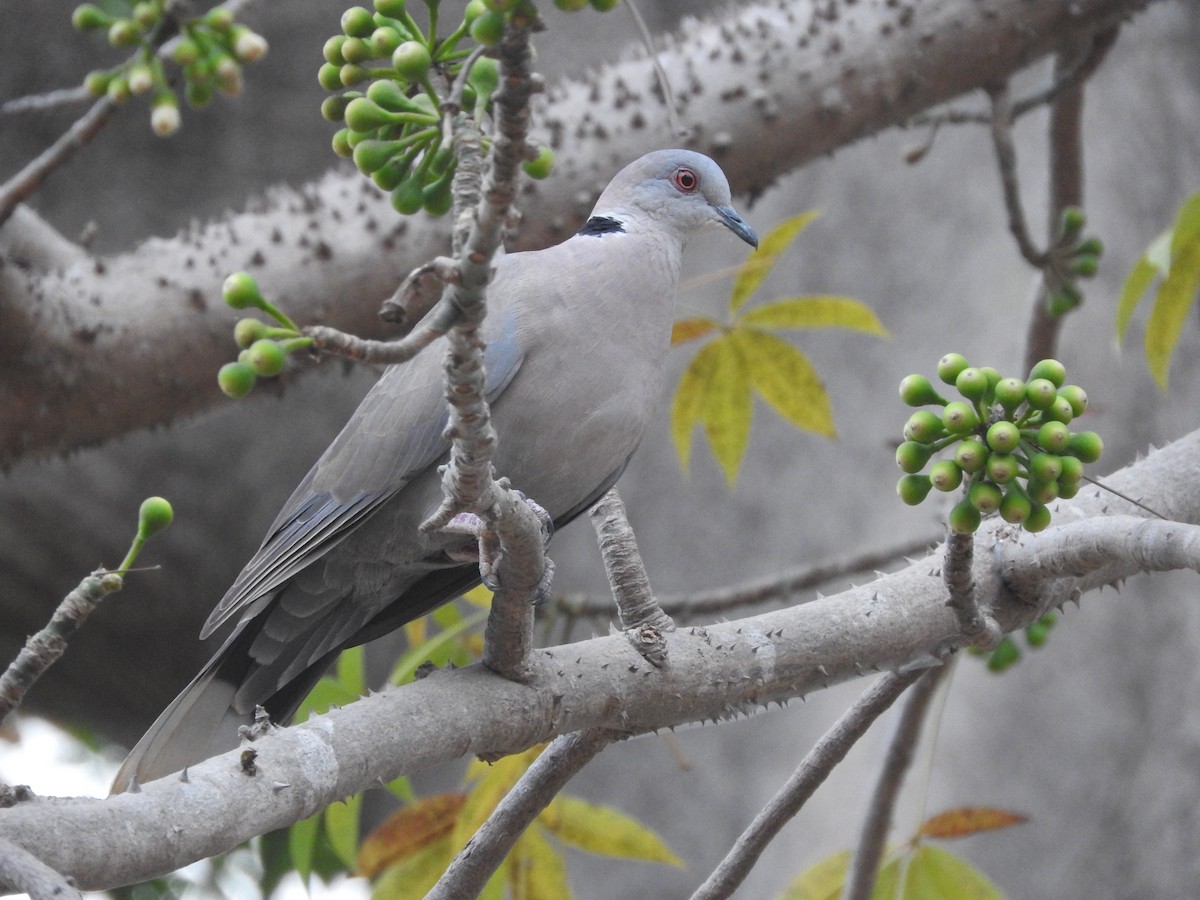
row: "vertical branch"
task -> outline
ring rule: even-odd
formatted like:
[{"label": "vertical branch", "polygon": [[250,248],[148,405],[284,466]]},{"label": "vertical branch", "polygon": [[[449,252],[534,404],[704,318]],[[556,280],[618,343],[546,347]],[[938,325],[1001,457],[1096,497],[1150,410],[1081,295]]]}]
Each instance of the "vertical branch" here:
[{"label": "vertical branch", "polygon": [[604,729],[591,729],[557,737],[539,756],[499,804],[485,823],[456,857],[425,900],[440,900],[477,896],[524,831],[561,790],[565,784],[593,758],[620,735]]},{"label": "vertical branch", "polygon": [[786,823],[792,818],[871,725],[901,694],[923,674],[923,669],[899,673],[888,673],[877,680],[814,746],[782,788],[760,812],[706,881],[692,896],[692,900],[722,900],[732,895],[753,868],[766,846]]},{"label": "vertical branch", "polygon": [[948,671],[947,667],[926,671],[907,698],[875,784],[857,847],[841,900],[869,900],[872,894],[897,798],[903,784],[904,776],[911,765],[913,755],[931,699]]}]

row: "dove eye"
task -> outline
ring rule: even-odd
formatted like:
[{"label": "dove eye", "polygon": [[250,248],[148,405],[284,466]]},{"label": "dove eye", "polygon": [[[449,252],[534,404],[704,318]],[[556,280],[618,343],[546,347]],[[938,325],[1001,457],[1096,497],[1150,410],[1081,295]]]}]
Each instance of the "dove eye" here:
[{"label": "dove eye", "polygon": [[671,179],[674,186],[684,193],[692,193],[696,191],[699,185],[699,178],[693,170],[685,167],[679,167],[672,174]]}]

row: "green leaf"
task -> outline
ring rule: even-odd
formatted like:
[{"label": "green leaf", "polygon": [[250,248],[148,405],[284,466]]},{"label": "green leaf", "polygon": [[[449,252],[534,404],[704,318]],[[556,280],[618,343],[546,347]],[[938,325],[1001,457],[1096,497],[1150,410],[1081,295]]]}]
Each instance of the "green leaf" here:
[{"label": "green leaf", "polygon": [[769,405],[794,426],[829,437],[836,437],[836,430],[827,394],[819,377],[805,356],[786,341],[772,334],[746,329],[738,329],[730,336],[738,346],[753,384]]},{"label": "green leaf", "polygon": [[730,304],[730,312],[736,314],[738,310],[757,289],[778,260],[779,256],[803,229],[820,214],[818,210],[813,210],[785,220],[774,227],[762,240],[757,252],[749,257],[740,268],[732,289]]},{"label": "green leaf", "polygon": [[672,402],[671,417],[671,432],[682,470],[686,474],[689,466],[692,430],[700,422],[706,390],[717,363],[720,352],[715,341],[702,348],[690,362],[681,377]]},{"label": "green leaf", "polygon": [[422,900],[434,886],[453,858],[453,850],[450,837],[445,837],[423,847],[387,869],[373,884],[372,895],[373,900]]},{"label": "green leaf", "polygon": [[838,900],[844,886],[851,855],[849,850],[834,854],[815,863],[790,882],[779,900]]},{"label": "green leaf", "polygon": [[325,809],[325,831],[331,847],[337,856],[349,870],[354,867],[358,850],[359,826],[359,815],[362,803],[362,794],[356,794],[339,803],[334,803]]},{"label": "green leaf", "polygon": [[698,338],[717,330],[722,327],[720,323],[710,317],[700,316],[676,320],[673,325],[671,339],[671,346],[676,346]]},{"label": "green leaf", "polygon": [[356,871],[370,879],[401,861],[415,855],[427,847],[450,837],[456,817],[462,809],[466,798],[462,792],[429,796],[394,812],[363,840],[357,854]]},{"label": "green leaf", "polygon": [[1003,895],[978,869],[959,857],[935,845],[923,844],[912,854],[908,864],[902,896],[906,900],[984,900],[1004,900]]},{"label": "green leaf", "polygon": [[337,680],[349,691],[360,697],[366,690],[365,677],[364,652],[362,645],[344,650],[339,656],[336,665]]},{"label": "green leaf", "polygon": [[1185,248],[1200,239],[1200,191],[1187,199],[1180,208],[1173,224],[1173,236],[1171,241],[1170,256],[1172,267]]},{"label": "green leaf", "polygon": [[777,329],[807,329],[837,327],[884,336],[889,334],[873,311],[860,301],[846,297],[826,295],[815,295],[782,299],[752,309],[739,318],[738,324],[751,327]]},{"label": "green leaf", "polygon": [[440,665],[446,652],[452,650],[462,635],[486,620],[489,611],[485,609],[461,618],[456,624],[440,632],[420,645],[411,648],[403,654],[394,666],[389,681],[394,684],[405,684],[412,680],[417,669],[427,660]]},{"label": "green leaf", "polygon": [[292,825],[288,830],[288,838],[289,854],[294,866],[303,882],[307,884],[312,872],[314,851],[321,820],[322,813],[319,812]]},{"label": "green leaf", "polygon": [[566,862],[562,855],[547,839],[541,828],[535,823],[525,830],[515,844],[509,858],[508,883],[512,900],[569,900],[572,896],[567,875]]},{"label": "green leaf", "polygon": [[701,408],[701,419],[710,447],[730,486],[735,483],[739,467],[748,443],[753,408],[748,366],[735,342],[729,336],[714,341],[708,346],[716,348],[716,363],[705,390]]},{"label": "green leaf", "polygon": [[349,704],[360,698],[361,694],[349,690],[338,680],[329,676],[323,676],[305,699],[293,719],[295,723],[305,722],[310,715],[323,714],[332,708]]},{"label": "green leaf", "polygon": [[618,858],[662,863],[682,868],[684,864],[667,846],[658,834],[640,822],[610,807],[592,804],[572,796],[560,795],[539,815],[538,822],[563,843],[591,853]]},{"label": "green leaf", "polygon": [[1200,234],[1195,234],[1190,242],[1180,244],[1178,254],[1173,253],[1170,272],[1160,286],[1148,321],[1144,338],[1147,362],[1158,386],[1165,392],[1167,388],[1169,364],[1180,335],[1195,302],[1197,290],[1200,286]]}]

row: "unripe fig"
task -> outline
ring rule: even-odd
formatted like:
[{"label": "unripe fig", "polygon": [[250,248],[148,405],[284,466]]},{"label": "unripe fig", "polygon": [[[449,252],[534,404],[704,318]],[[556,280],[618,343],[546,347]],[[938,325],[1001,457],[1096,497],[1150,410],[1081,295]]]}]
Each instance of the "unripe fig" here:
[{"label": "unripe fig", "polygon": [[1032,501],[1036,504],[1046,504],[1054,501],[1059,495],[1059,487],[1057,481],[1043,482],[1030,477],[1025,486],[1026,492]]},{"label": "unripe fig", "polygon": [[999,644],[989,657],[986,665],[990,671],[999,673],[1005,670],[1018,661],[1020,657],[1020,651],[1014,640],[1006,634]]},{"label": "unripe fig", "polygon": [[933,487],[943,492],[949,492],[955,490],[962,484],[963,472],[953,460],[941,460],[930,467],[929,477]]},{"label": "unripe fig", "polygon": [[140,506],[139,513],[138,536],[143,540],[147,539],[171,524],[173,517],[173,510],[171,505],[165,498],[153,496],[144,500]]},{"label": "unripe fig", "polygon": [[230,9],[223,7],[215,7],[207,12],[203,18],[204,23],[214,30],[220,32],[227,32],[232,28],[235,22],[235,18],[233,13]]},{"label": "unripe fig", "polygon": [[494,11],[488,10],[473,21],[469,27],[469,33],[476,42],[483,46],[494,46],[502,39],[505,23],[503,15]]},{"label": "unripe fig", "polygon": [[978,528],[981,521],[981,514],[969,501],[964,499],[953,507],[948,518],[951,529],[955,532],[961,534],[967,534],[974,533]]},{"label": "unripe fig", "polygon": [[1037,443],[1043,450],[1054,453],[1060,453],[1067,449],[1070,438],[1070,431],[1064,423],[1053,421],[1042,424],[1037,433]]},{"label": "unripe fig", "polygon": [[932,487],[930,480],[927,476],[909,474],[901,477],[897,483],[897,493],[904,503],[911,506],[919,505],[929,493]]},{"label": "unripe fig", "polygon": [[351,158],[353,149],[349,142],[349,137],[351,133],[348,128],[343,128],[334,133],[331,142],[332,148],[336,154],[344,158]]},{"label": "unripe fig", "polygon": [[266,324],[255,318],[243,318],[236,323],[234,331],[235,342],[239,348],[247,348],[256,341],[265,337],[267,328]]},{"label": "unripe fig", "polygon": [[389,26],[383,26],[376,29],[368,40],[369,45],[375,56],[380,58],[389,56],[400,46],[404,38],[397,29]]},{"label": "unripe fig", "polygon": [[998,484],[1007,484],[1017,477],[1019,470],[1019,463],[1016,457],[1011,454],[992,453],[988,458],[985,467],[985,472],[988,479]]},{"label": "unripe fig", "polygon": [[999,507],[1000,517],[1010,524],[1022,524],[1027,520],[1031,512],[1032,506],[1031,501],[1014,485],[1006,491]]},{"label": "unripe fig", "polygon": [[1063,470],[1061,458],[1054,454],[1042,452],[1033,455],[1029,461],[1028,470],[1031,477],[1042,482],[1056,482]]},{"label": "unripe fig", "polygon": [[1094,463],[1101,457],[1103,449],[1103,443],[1101,438],[1097,433],[1088,431],[1072,435],[1068,443],[1067,451],[1084,463]]},{"label": "unripe fig", "polygon": [[348,39],[345,35],[335,35],[326,40],[323,46],[323,55],[327,63],[337,66],[341,66],[347,62],[341,51],[343,46]]},{"label": "unripe fig", "polygon": [[1079,492],[1081,485],[1080,481],[1066,483],[1058,482],[1058,498],[1068,500],[1074,498]]},{"label": "unripe fig", "polygon": [[1080,254],[1072,260],[1069,267],[1072,273],[1079,277],[1086,278],[1094,277],[1097,273],[1098,269],[1098,257],[1091,254]]},{"label": "unripe fig", "polygon": [[371,70],[356,64],[348,64],[341,67],[338,74],[341,86],[350,87],[360,84],[371,77]]},{"label": "unripe fig", "polygon": [[223,284],[222,291],[225,302],[234,309],[253,308],[261,308],[265,302],[257,285],[252,276],[245,272],[237,272],[228,275]]},{"label": "unripe fig", "polygon": [[1026,627],[1025,632],[1026,639],[1030,646],[1035,648],[1040,647],[1046,642],[1048,635],[1048,628],[1041,621],[1037,621]]},{"label": "unripe fig", "polygon": [[1054,400],[1043,412],[1043,420],[1063,422],[1061,423],[1068,424],[1074,419],[1074,411],[1072,406],[1068,400],[1061,396],[1056,396]]},{"label": "unripe fig", "polygon": [[399,75],[409,81],[418,82],[425,78],[432,63],[432,58],[429,50],[424,43],[412,39],[399,44],[395,49],[392,55],[392,64]]},{"label": "unripe fig", "polygon": [[1047,506],[1036,502],[1031,505],[1030,515],[1024,523],[1023,527],[1028,531],[1032,533],[1037,533],[1044,530],[1048,527],[1051,521],[1051,514]]},{"label": "unripe fig", "polygon": [[136,43],[140,37],[137,27],[131,19],[116,19],[109,27],[107,35],[110,45],[117,47],[130,46]]},{"label": "unripe fig", "polygon": [[957,353],[948,353],[939,360],[937,367],[937,373],[940,379],[947,384],[954,385],[959,374],[969,365],[965,357]]},{"label": "unripe fig", "polygon": [[423,199],[423,187],[418,176],[411,176],[392,191],[391,196],[392,206],[400,213],[406,215],[414,214],[422,209]]},{"label": "unripe fig", "polygon": [[359,142],[354,148],[352,157],[357,168],[365,174],[371,174],[382,168],[392,157],[395,146],[393,142],[368,139]]},{"label": "unripe fig", "polygon": [[1002,420],[992,424],[988,429],[986,435],[986,441],[989,448],[997,453],[1008,454],[1016,449],[1020,441],[1020,431],[1015,423],[1006,420]]},{"label": "unripe fig", "polygon": [[1002,405],[1006,413],[1011,414],[1025,401],[1025,384],[1020,378],[1003,378],[995,385],[995,400]]},{"label": "unripe fig", "polygon": [[602,13],[610,11],[618,6],[621,0],[590,0],[592,7],[598,12]]},{"label": "unripe fig", "polygon": [[1061,469],[1058,479],[1060,486],[1060,496],[1062,496],[1062,490],[1068,485],[1077,485],[1082,481],[1084,470],[1084,465],[1078,458],[1069,455],[1057,456]]},{"label": "unripe fig", "polygon": [[397,19],[401,19],[404,15],[406,7],[405,0],[374,0],[374,6],[377,12],[390,18]]},{"label": "unripe fig", "polygon": [[254,342],[248,349],[247,361],[255,374],[261,377],[272,377],[277,375],[284,369],[286,362],[286,353],[277,341],[267,339],[261,339]]},{"label": "unripe fig", "polygon": [[941,417],[927,410],[917,410],[908,419],[903,430],[903,435],[906,440],[922,443],[930,443],[943,435],[945,431]]},{"label": "unripe fig", "polygon": [[1075,418],[1081,415],[1086,411],[1087,405],[1087,394],[1082,388],[1076,385],[1066,385],[1058,388],[1058,397],[1067,400],[1071,407]]},{"label": "unripe fig", "polygon": [[945,405],[947,401],[935,390],[927,378],[918,374],[911,374],[902,379],[899,385],[899,393],[901,401],[910,406],[921,406],[931,404]]},{"label": "unripe fig", "polygon": [[989,454],[989,450],[983,442],[973,439],[965,439],[959,443],[954,456],[954,460],[965,473],[972,474],[983,469]]},{"label": "unripe fig", "polygon": [[363,7],[357,6],[346,9],[341,18],[341,24],[343,31],[347,36],[364,38],[370,36],[376,26],[372,13]]},{"label": "unripe fig", "polygon": [[1036,379],[1045,379],[1051,382],[1058,389],[1065,381],[1065,367],[1056,359],[1043,359],[1033,366],[1027,380],[1032,381]]},{"label": "unripe fig", "polygon": [[88,30],[102,28],[108,28],[114,21],[113,17],[93,4],[85,3],[75,8],[72,17],[72,26],[78,30]]},{"label": "unripe fig", "polygon": [[447,175],[424,187],[422,206],[429,215],[436,217],[446,214],[452,208],[453,200],[451,177]]},{"label": "unripe fig", "polygon": [[554,155],[552,150],[546,145],[539,147],[537,156],[532,159],[526,159],[521,166],[528,176],[536,180],[544,179],[550,175],[554,165]]},{"label": "unripe fig", "polygon": [[1070,239],[1079,234],[1085,226],[1086,218],[1082,209],[1076,206],[1067,206],[1062,211],[1060,221],[1060,231],[1063,237]]},{"label": "unripe fig", "polygon": [[360,64],[371,59],[373,55],[372,48],[365,39],[357,37],[347,37],[341,47],[341,54],[347,64]]},{"label": "unripe fig", "polygon": [[897,464],[905,473],[915,474],[921,471],[929,460],[933,452],[931,448],[923,444],[910,440],[902,443],[898,446],[895,456]]},{"label": "unripe fig", "polygon": [[962,401],[955,401],[947,404],[943,410],[942,419],[947,431],[951,434],[965,434],[975,429],[979,424],[978,416],[973,406],[969,403]]},{"label": "unripe fig", "polygon": [[1028,381],[1026,387],[1026,399],[1030,407],[1036,410],[1044,410],[1052,404],[1057,394],[1057,390],[1054,384],[1046,378],[1035,378]]},{"label": "unripe fig", "polygon": [[1095,237],[1090,237],[1078,243],[1075,253],[1090,255],[1097,257],[1102,256],[1104,251],[1103,245],[1100,239]]},{"label": "unripe fig", "polygon": [[341,80],[341,66],[330,63],[325,63],[318,69],[318,81],[321,86],[327,90],[332,91],[340,91],[344,86]]},{"label": "unripe fig", "polygon": [[352,100],[347,106],[345,112],[345,121],[351,130],[362,133],[370,132],[389,124],[394,120],[394,115],[381,107],[366,97],[359,97]]}]

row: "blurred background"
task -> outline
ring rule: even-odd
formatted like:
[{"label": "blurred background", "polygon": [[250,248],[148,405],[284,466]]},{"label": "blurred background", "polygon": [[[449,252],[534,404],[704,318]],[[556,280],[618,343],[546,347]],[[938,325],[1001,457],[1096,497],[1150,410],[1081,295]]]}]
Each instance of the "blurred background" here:
[{"label": "blurred background", "polygon": [[[696,448],[690,476],[681,475],[668,432],[669,398],[620,485],[656,590],[667,595],[732,583],[801,563],[853,555],[939,532],[937,509],[904,507],[895,499],[892,445],[907,414],[895,401],[895,384],[909,372],[929,373],[947,350],[1006,372],[1019,370],[1033,280],[1008,233],[988,134],[981,127],[943,128],[919,165],[903,159],[925,133],[892,130],[798,170],[753,204],[736,203],[761,234],[786,216],[817,207],[823,213],[768,277],[760,301],[808,293],[848,294],[872,305],[892,335],[887,341],[833,330],[800,334],[795,341],[825,377],[840,434],[835,442],[792,430],[760,403],[742,475],[730,490],[705,447]],[[1011,897],[1192,897],[1200,876],[1200,712],[1196,704],[1200,616],[1195,575],[1161,575],[1088,597],[1064,616],[1047,645],[998,678],[972,658],[962,659],[911,779],[909,807],[897,822],[899,839],[910,834],[923,813],[953,806],[992,805],[1028,814],[1028,825],[956,844]],[[161,619],[179,620],[192,635],[259,541],[278,508],[373,380],[370,372],[329,367],[278,397],[264,392],[167,429],[133,435],[62,460],[21,464],[0,476],[0,658],[7,660],[88,570],[121,559],[142,497],[161,493],[175,505],[176,522],[143,557],[163,568],[139,577],[103,609],[27,701],[26,710],[80,726],[113,744],[133,741],[213,649],[161,638]],[[1154,387],[1140,349],[1141,314],[1123,350],[1113,342],[1115,301],[1130,266],[1200,183],[1200,4],[1162,1],[1130,21],[1087,90],[1085,209],[1106,248],[1099,275],[1065,328],[1059,357],[1093,400],[1088,427],[1105,435],[1101,475],[1199,426],[1200,329],[1185,329],[1165,396]],[[342,5],[291,0],[284,15],[264,4],[246,17],[272,44],[269,57],[249,69],[244,96],[186,113],[179,135],[156,140],[141,109],[131,105],[30,203],[70,238],[95,222],[94,251],[110,254],[237,208],[272,184],[301,185],[335,165],[315,76],[323,40],[336,30]],[[738,722],[680,730],[676,747],[651,736],[608,749],[568,790],[632,814],[657,830],[688,865],[685,871],[571,855],[572,882],[579,898],[688,897],[816,739],[868,684],[862,680]],[[852,844],[888,731],[886,719],[875,728],[772,846],[737,897],[773,897],[806,865]],[[69,27],[67,7],[28,0],[2,0],[0,99],[71,85],[112,54]],[[548,8],[537,64],[551,84],[613,57],[637,36],[628,13],[571,17]],[[607,593],[590,527],[578,523],[554,538],[557,591]],[[1024,117],[1016,129],[1023,192],[1035,237],[1046,234],[1045,114]],[[61,113],[0,118],[0,177],[5,177],[53,140],[74,117]],[[695,241],[684,271],[692,276],[741,262],[742,248],[713,234]],[[728,5],[693,1],[641,4],[653,32],[673,29],[681,16]],[[679,311],[723,315],[729,282],[714,282],[683,293]],[[450,790],[462,775],[458,764],[416,778],[421,791]],[[54,769],[31,787],[46,795],[76,790]],[[1017,79],[1017,96],[1046,83],[1050,67],[1041,65]],[[673,352],[669,390],[697,344]],[[29,780],[14,773],[11,751],[0,760],[0,781]],[[45,755],[30,745],[14,755]],[[982,110],[979,96],[958,101]]]}]

